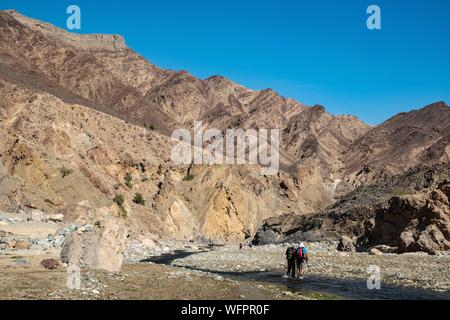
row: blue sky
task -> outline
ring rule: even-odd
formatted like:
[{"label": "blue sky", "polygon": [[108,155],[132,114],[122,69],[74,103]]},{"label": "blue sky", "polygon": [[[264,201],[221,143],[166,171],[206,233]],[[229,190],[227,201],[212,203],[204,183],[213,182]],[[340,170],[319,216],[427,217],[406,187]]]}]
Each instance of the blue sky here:
[{"label": "blue sky", "polygon": [[[399,112],[419,108],[436,101],[450,101],[450,0],[347,0],[343,1],[329,0],[168,0],[88,1],[43,0],[37,1],[1,0],[0,9],[15,9],[26,15],[50,22],[64,28],[67,20],[66,8],[72,4],[80,5],[82,16],[82,33],[111,33],[124,35],[129,46],[160,67],[187,71],[203,79],[212,75],[223,75],[252,89],[272,88],[285,96],[294,98],[309,105],[322,104],[333,114],[354,114],[369,124],[377,124]],[[382,13],[382,29],[371,31],[366,28],[366,8],[373,3],[379,5]]]}]

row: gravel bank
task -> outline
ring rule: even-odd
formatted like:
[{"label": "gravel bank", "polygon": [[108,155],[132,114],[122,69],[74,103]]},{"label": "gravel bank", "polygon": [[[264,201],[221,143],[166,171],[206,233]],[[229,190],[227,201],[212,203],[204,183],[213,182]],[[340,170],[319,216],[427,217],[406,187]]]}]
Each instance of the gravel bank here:
[{"label": "gravel bank", "polygon": [[67,271],[63,266],[55,270],[46,270],[39,263],[44,259],[59,257],[56,253],[51,254],[27,251],[19,251],[14,254],[0,254],[0,300],[6,299],[55,300],[175,300],[275,300],[308,299],[310,298],[286,290],[283,286],[254,281],[238,281],[210,273],[167,266],[151,264],[142,264],[124,265],[121,272],[113,273],[102,271],[82,271],[81,278],[81,288],[77,290],[68,290],[67,285]]}]

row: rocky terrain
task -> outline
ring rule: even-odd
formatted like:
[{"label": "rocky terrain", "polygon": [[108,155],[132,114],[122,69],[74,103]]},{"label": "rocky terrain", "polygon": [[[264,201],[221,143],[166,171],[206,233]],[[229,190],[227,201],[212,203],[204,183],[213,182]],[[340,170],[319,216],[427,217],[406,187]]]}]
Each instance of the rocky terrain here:
[{"label": "rocky terrain", "polygon": [[376,184],[361,187],[337,200],[335,204],[321,212],[307,216],[289,215],[267,219],[252,241],[257,244],[277,243],[308,240],[316,241],[331,240],[345,242],[340,245],[344,251],[365,250],[375,247],[382,250],[392,252],[407,252],[422,251],[434,254],[441,251],[450,250],[449,242],[450,212],[448,191],[450,180],[450,164],[444,164],[431,167],[417,168],[409,171],[402,175],[379,180]]},{"label": "rocky terrain", "polygon": [[[43,299],[58,300],[75,299],[104,300],[127,299],[208,299],[216,300],[295,299],[444,299],[450,298],[449,255],[430,256],[425,253],[369,255],[365,253],[336,252],[336,243],[307,243],[310,249],[310,260],[306,278],[301,281],[283,278],[285,267],[284,253],[287,247],[274,245],[240,249],[235,246],[208,249],[202,248],[184,248],[182,256],[168,252],[168,256],[174,255],[166,265],[151,263],[126,263],[120,271],[115,272],[87,269],[81,270],[81,286],[79,290],[70,290],[67,286],[67,272],[65,266],[60,264],[53,269],[44,268],[42,261],[58,261],[58,255],[51,251],[27,250],[17,250],[0,254],[0,299]],[[366,285],[368,276],[367,269],[372,264],[381,268],[381,290],[369,290]]]}]

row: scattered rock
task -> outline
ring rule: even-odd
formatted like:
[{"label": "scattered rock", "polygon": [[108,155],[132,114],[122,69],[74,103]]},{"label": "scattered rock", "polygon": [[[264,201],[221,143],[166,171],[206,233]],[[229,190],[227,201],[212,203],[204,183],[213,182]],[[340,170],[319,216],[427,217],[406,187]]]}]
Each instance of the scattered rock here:
[{"label": "scattered rock", "polygon": [[46,214],[40,210],[35,209],[31,211],[29,215],[31,221],[35,221],[40,222],[44,221],[46,217]]},{"label": "scattered rock", "polygon": [[17,258],[19,259],[15,259],[14,262],[18,265],[25,266],[29,266],[31,264],[29,260],[25,258]]},{"label": "scattered rock", "polygon": [[383,253],[379,250],[375,248],[371,248],[369,251],[369,255],[382,255]]},{"label": "scattered rock", "polygon": [[59,223],[57,222],[62,222],[64,218],[64,215],[62,214],[56,214],[49,216],[47,219],[47,221],[54,222]]},{"label": "scattered rock", "polygon": [[60,266],[59,261],[58,261],[55,259],[45,259],[39,264],[46,269],[50,270],[54,270],[58,268]]},{"label": "scattered rock", "polygon": [[19,223],[24,222],[24,219],[22,219],[17,217],[14,217],[7,219],[10,225],[11,224],[15,224]]},{"label": "scattered rock", "polygon": [[77,229],[78,228],[74,225],[70,225],[66,227],[60,232],[60,234],[65,236],[70,234],[76,231]]},{"label": "scattered rock", "polygon": [[14,248],[18,250],[26,250],[30,249],[31,245],[30,244],[27,240],[16,240],[15,243]]},{"label": "scattered rock", "polygon": [[94,230],[94,226],[90,224],[88,224],[84,226],[85,233],[86,232],[92,232]]},{"label": "scattered rock", "polygon": [[379,246],[375,246],[371,249],[375,249],[383,253],[388,253],[393,254],[398,252],[398,247],[392,247],[385,245],[377,245]]}]

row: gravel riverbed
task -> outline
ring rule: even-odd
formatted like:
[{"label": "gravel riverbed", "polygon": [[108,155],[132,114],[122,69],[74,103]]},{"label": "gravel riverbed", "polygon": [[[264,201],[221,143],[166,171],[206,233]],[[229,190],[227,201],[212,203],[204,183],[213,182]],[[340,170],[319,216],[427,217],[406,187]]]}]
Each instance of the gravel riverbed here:
[{"label": "gravel riverbed", "polygon": [[[366,281],[369,275],[367,270],[369,266],[379,266],[381,274],[381,283],[391,285],[407,287],[413,287],[440,292],[450,293],[450,256],[446,255],[436,256],[431,256],[423,253],[370,255],[366,253],[349,253],[339,252],[334,249],[332,244],[312,243],[310,247],[310,258],[308,276],[341,279],[349,279]],[[274,271],[282,273],[286,266],[285,253],[286,247],[268,246],[245,248],[241,250],[236,247],[224,247],[205,252],[193,254],[183,258],[174,260],[171,265],[182,267],[187,267],[210,272],[248,273]]]}]

